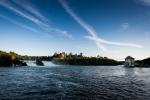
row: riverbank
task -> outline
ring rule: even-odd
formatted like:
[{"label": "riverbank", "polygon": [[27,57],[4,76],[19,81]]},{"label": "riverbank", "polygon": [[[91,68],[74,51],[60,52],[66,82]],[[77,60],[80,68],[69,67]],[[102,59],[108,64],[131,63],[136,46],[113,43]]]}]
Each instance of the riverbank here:
[{"label": "riverbank", "polygon": [[13,52],[9,52],[9,53],[1,51],[0,52],[0,67],[4,67],[17,66],[27,66],[27,65],[21,58],[21,56]]},{"label": "riverbank", "polygon": [[[54,53],[54,55],[52,56],[23,56],[13,52],[9,52],[9,53],[2,51],[0,51],[0,68],[1,66],[5,67],[10,66],[8,67],[13,66],[27,66],[26,62],[24,61],[28,60],[31,61],[29,60],[34,60],[37,65],[41,66],[45,65],[43,63],[43,61],[53,61],[51,62],[57,65],[71,65],[88,66],[109,66],[120,65],[124,65],[125,62],[123,61],[119,61],[112,59],[111,59],[107,57],[103,57],[98,55],[97,57],[88,57],[83,55],[82,53],[78,54],[74,54],[70,53],[68,54],[64,52],[60,53]],[[146,58],[148,59],[139,60],[134,62],[134,66],[131,67],[138,67],[145,68],[143,67],[150,68],[150,58]]]}]

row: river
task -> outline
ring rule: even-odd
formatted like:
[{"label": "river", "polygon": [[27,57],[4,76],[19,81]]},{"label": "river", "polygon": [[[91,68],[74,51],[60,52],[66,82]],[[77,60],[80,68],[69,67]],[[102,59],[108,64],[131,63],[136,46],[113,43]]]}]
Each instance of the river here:
[{"label": "river", "polygon": [[32,62],[28,62],[29,66],[25,67],[9,67],[5,68],[5,67],[0,68],[0,100],[31,100],[29,99],[36,100],[90,100],[150,100],[150,69],[148,68],[126,68],[122,66],[57,66],[49,62],[44,62],[46,66],[37,66]]}]

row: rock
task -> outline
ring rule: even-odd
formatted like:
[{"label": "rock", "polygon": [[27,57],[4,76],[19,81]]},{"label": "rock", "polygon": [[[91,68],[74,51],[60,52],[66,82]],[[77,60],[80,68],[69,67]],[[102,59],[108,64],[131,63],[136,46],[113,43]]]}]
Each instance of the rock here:
[{"label": "rock", "polygon": [[27,63],[26,62],[22,62],[20,66],[27,66]]},{"label": "rock", "polygon": [[36,59],[36,65],[40,66],[44,66],[44,62],[43,64],[42,60],[38,59]]}]

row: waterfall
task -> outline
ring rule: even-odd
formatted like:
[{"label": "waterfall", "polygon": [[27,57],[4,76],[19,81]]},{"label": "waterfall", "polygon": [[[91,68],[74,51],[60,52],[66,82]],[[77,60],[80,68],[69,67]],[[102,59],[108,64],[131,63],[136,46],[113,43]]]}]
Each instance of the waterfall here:
[{"label": "waterfall", "polygon": [[[54,64],[50,61],[41,61],[45,64],[43,65],[48,67],[49,66],[59,66]],[[24,61],[26,62],[28,66],[37,66],[35,62],[37,61]]]}]

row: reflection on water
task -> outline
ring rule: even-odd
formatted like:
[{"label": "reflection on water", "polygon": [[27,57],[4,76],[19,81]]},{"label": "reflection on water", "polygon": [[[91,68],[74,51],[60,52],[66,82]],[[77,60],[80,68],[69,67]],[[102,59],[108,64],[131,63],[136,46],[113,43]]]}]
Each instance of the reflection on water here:
[{"label": "reflection on water", "polygon": [[134,70],[134,74],[138,75],[139,76],[149,76],[150,75],[149,71],[150,73],[150,69],[148,68],[143,68],[145,69],[141,68],[135,68]]},{"label": "reflection on water", "polygon": [[14,100],[19,99],[33,99],[38,100],[36,99],[58,100],[113,100],[150,100],[150,69],[146,68],[125,68],[121,66],[58,66],[52,65],[48,61],[43,63],[47,63],[47,65],[43,67],[37,66],[24,67],[4,68],[0,68],[0,99],[7,99],[5,100],[12,99]]}]

